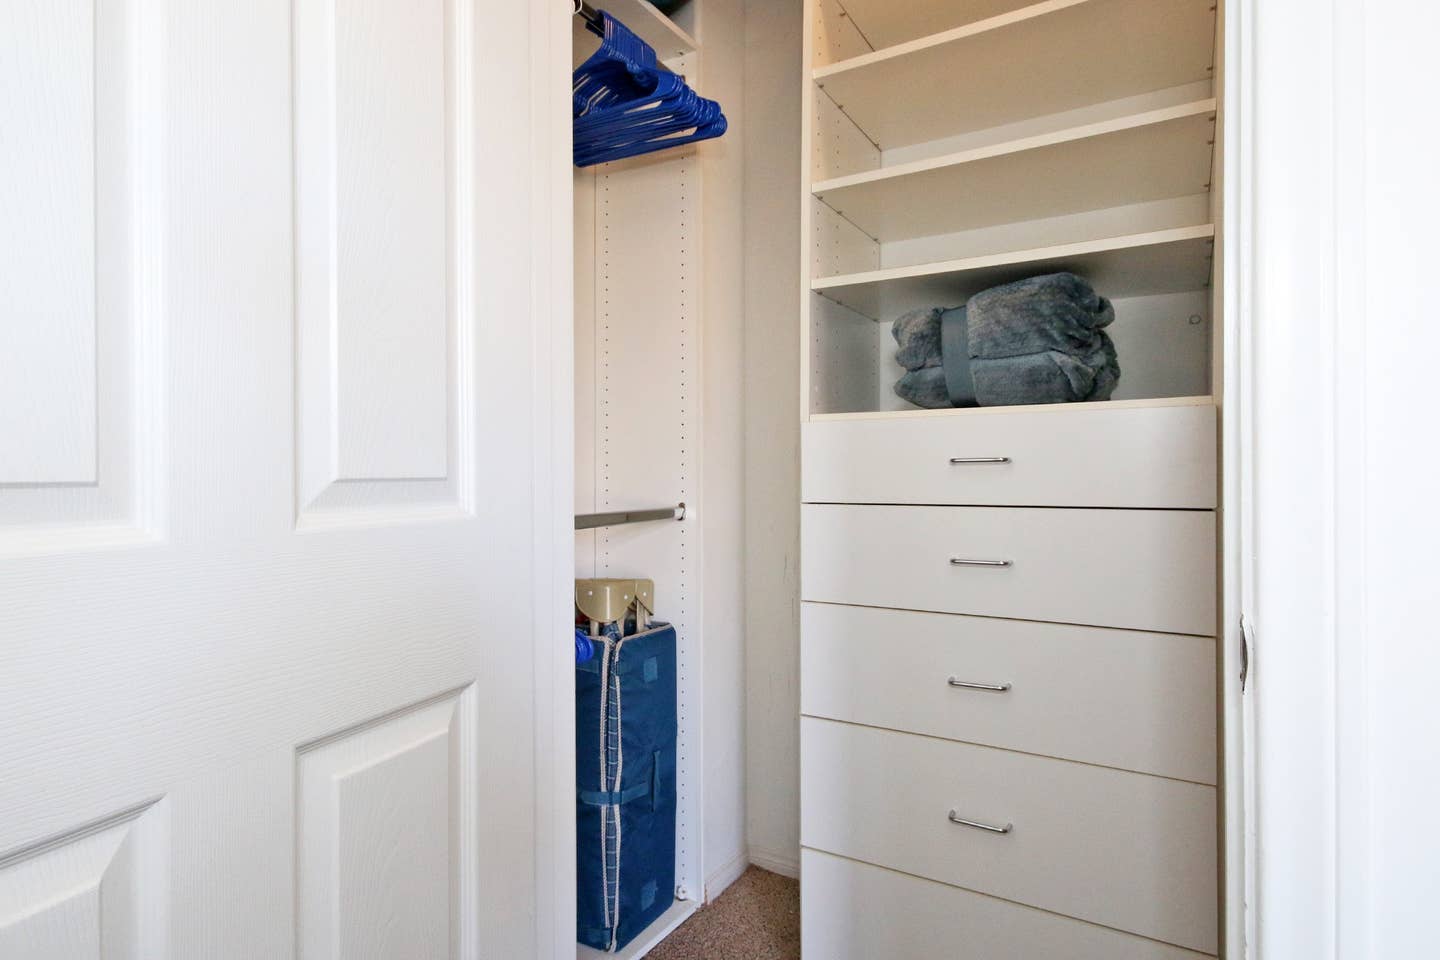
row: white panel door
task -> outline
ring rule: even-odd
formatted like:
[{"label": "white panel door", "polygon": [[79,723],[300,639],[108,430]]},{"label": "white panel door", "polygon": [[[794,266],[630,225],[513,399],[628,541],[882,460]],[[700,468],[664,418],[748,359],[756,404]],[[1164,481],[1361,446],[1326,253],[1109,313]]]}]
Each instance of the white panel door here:
[{"label": "white panel door", "polygon": [[558,729],[547,664],[564,666],[562,607],[549,605],[558,557],[548,545],[569,509],[568,442],[552,402],[552,301],[566,303],[569,270],[546,262],[569,199],[551,192],[569,163],[562,126],[536,120],[564,102],[564,58],[549,84],[552,49],[570,36],[563,5],[467,0],[0,0],[0,743],[0,957],[5,960],[514,959],[554,952],[557,838],[545,759]]}]

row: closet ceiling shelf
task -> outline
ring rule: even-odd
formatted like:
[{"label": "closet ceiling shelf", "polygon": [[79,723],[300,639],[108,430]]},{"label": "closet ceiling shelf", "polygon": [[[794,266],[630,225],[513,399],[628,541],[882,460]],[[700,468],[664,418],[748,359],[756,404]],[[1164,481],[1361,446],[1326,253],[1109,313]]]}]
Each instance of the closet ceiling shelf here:
[{"label": "closet ceiling shelf", "polygon": [[[699,46],[693,37],[646,0],[602,0],[591,5],[594,9],[607,11],[653,48],[662,61],[698,51]],[[572,38],[575,42],[575,55],[581,60],[599,46],[599,39],[587,30],[585,19],[578,15],[573,18]]]},{"label": "closet ceiling shelf", "polygon": [[925,306],[956,306],[983,289],[1034,275],[1068,270],[1086,277],[1104,295],[1113,299],[1200,290],[1209,285],[1215,228],[1211,223],[1122,236],[820,278],[811,282],[811,290],[876,321],[889,321],[907,310]]},{"label": "closet ceiling shelf", "polygon": [[[1017,10],[815,69],[812,77],[873,142],[886,149],[923,142],[1212,78],[1215,11],[1210,0],[1046,0]],[[985,96],[965,95],[980,89]]]}]

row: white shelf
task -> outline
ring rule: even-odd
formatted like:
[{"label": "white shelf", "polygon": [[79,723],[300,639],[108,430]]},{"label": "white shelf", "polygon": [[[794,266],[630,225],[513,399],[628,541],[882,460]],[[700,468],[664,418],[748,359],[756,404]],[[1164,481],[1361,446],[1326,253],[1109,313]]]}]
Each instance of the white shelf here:
[{"label": "white shelf", "polygon": [[813,193],[872,238],[882,242],[947,233],[1203,193],[1209,188],[1216,101],[1205,100],[816,183]]},{"label": "white shelf", "polygon": [[1050,0],[813,70],[814,79],[882,150],[940,138],[1212,78],[1215,27],[1212,0]]},{"label": "white shelf", "polygon": [[[699,46],[692,37],[646,0],[601,0],[591,4],[594,8],[608,12],[653,48],[661,61],[697,51]],[[576,45],[577,52],[583,50],[583,56],[587,56],[599,45],[599,38],[588,30],[582,18],[575,16],[572,31],[574,39],[585,41]]]},{"label": "white shelf", "polygon": [[960,417],[1006,413],[1026,413],[1033,412],[1064,413],[1085,411],[1172,407],[1215,406],[1214,398],[1210,396],[1180,397],[1010,406],[943,409],[915,409],[823,414],[810,414],[810,421],[894,420],[899,419]]},{"label": "white shelf", "polygon": [[699,906],[695,901],[677,901],[639,936],[624,948],[614,953],[607,953],[577,944],[577,960],[636,960],[643,957],[694,913]]},{"label": "white shelf", "polygon": [[860,33],[876,49],[881,49],[993,17],[1033,4],[1033,0],[911,0],[842,0],[842,6]]},{"label": "white shelf", "polygon": [[1210,281],[1215,228],[1208,224],[969,258],[822,278],[811,282],[812,290],[874,320],[888,321],[908,310],[924,306],[958,306],[980,290],[1038,274],[1068,270],[1088,278],[1100,294],[1113,299],[1190,291],[1204,288]]}]

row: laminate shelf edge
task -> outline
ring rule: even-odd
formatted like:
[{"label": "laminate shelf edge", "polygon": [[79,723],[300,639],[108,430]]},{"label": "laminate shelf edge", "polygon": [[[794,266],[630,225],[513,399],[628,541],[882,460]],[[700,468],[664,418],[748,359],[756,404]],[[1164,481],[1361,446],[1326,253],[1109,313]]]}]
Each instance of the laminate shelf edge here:
[{"label": "laminate shelf edge", "polygon": [[1053,413],[1062,415],[1069,412],[1150,408],[1215,406],[1215,399],[1211,396],[1149,398],[1092,402],[943,409],[923,409],[884,411],[864,411],[841,413],[809,414],[808,422],[825,422],[867,420],[893,420],[919,418],[937,418],[1019,413]]},{"label": "laminate shelf edge", "polygon": [[968,163],[1064,144],[1192,116],[1215,115],[1219,103],[1212,97],[1187,103],[1079,126],[936,157],[829,179],[812,184],[811,191],[817,198],[824,199],[824,195],[863,185],[882,183],[932,171],[960,167]]},{"label": "laminate shelf edge", "polygon": [[811,70],[812,79],[882,151],[996,127],[1013,122],[1212,79],[1214,64],[1214,11],[1211,0],[1050,0]]},{"label": "laminate shelf edge", "polygon": [[1215,228],[1211,223],[1122,236],[1006,252],[974,257],[817,278],[811,282],[811,290],[879,323],[919,306],[955,306],[981,290],[1041,272],[1068,270],[1089,278],[1104,295],[1113,299],[1204,289],[1208,278]]}]

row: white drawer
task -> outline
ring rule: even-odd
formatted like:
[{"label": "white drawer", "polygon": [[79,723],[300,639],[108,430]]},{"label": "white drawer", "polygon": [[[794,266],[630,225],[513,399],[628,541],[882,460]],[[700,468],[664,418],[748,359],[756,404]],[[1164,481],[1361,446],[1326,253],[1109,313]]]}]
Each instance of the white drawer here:
[{"label": "white drawer", "polygon": [[[806,717],[801,720],[802,792],[802,845],[933,879],[1207,953],[1217,952],[1217,848],[1215,788],[1181,781]],[[951,815],[995,826],[1012,825],[1008,833],[999,833],[951,822]]]},{"label": "white drawer", "polygon": [[802,935],[805,956],[831,960],[1104,960],[1204,960],[1205,955],[991,897],[812,850],[801,851],[801,901]]},{"label": "white drawer", "polygon": [[[869,420],[816,421],[803,424],[802,499],[807,502],[1065,506],[1214,509],[1217,495],[1215,407],[1208,405],[1129,408],[1089,403],[1058,410],[1039,411],[1019,409],[957,411],[952,414]],[[1009,458],[1005,463],[951,463],[952,459]]]},{"label": "white drawer", "polygon": [[[801,711],[805,714],[955,739],[1212,784],[1216,773],[1215,645],[1212,638],[808,603],[802,605]],[[953,685],[950,681],[1006,687],[1003,691]]]},{"label": "white drawer", "polygon": [[[1216,578],[1215,513],[1200,511],[826,505],[810,504],[802,506],[802,600],[1072,623],[1212,636],[1215,630]],[[956,565],[954,560],[1009,564],[1001,567]]]}]

